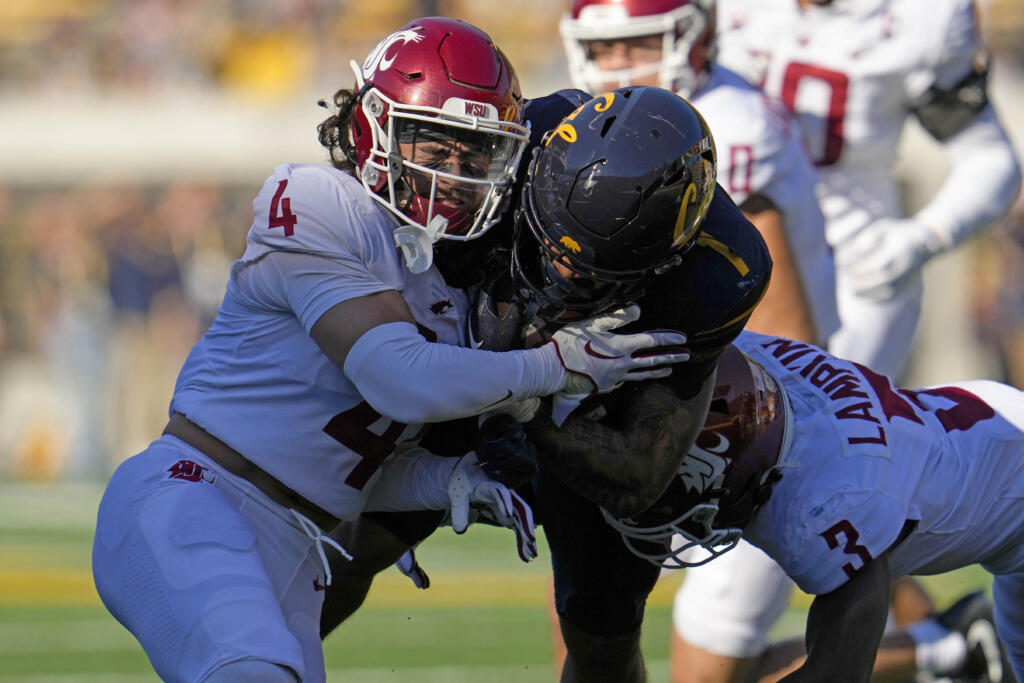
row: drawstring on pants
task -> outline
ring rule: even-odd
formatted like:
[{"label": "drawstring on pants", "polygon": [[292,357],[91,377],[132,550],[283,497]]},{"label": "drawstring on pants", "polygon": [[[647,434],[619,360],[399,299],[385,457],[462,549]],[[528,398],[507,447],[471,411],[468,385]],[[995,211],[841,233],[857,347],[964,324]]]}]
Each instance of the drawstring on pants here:
[{"label": "drawstring on pants", "polygon": [[352,560],[353,556],[335,540],[323,534],[323,530],[303,514],[294,509],[290,509],[291,514],[295,517],[305,534],[313,541],[325,571],[325,586],[330,586],[332,582],[332,575],[323,545],[325,543],[329,544],[348,560]]}]

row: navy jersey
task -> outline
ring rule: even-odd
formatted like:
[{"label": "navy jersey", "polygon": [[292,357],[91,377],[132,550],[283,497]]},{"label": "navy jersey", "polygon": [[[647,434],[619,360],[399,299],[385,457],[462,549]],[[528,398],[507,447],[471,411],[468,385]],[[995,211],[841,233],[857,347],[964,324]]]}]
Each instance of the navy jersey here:
[{"label": "navy jersey", "polygon": [[722,351],[738,336],[768,286],[772,265],[767,247],[758,230],[742,213],[720,185],[716,191],[695,243],[684,256],[682,263],[654,279],[640,300],[641,318],[624,330],[668,328],[686,333],[691,360],[675,369],[673,377],[686,376],[702,381],[710,372]]}]

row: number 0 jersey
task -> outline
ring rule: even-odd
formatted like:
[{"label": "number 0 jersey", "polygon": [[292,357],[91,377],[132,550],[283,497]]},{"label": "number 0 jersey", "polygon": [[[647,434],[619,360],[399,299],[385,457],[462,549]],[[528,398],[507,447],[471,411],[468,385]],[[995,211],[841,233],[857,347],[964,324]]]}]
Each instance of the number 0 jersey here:
[{"label": "number 0 jersey", "polygon": [[744,332],[735,344],[774,377],[786,392],[792,411],[790,443],[780,458],[782,476],[770,498],[744,530],[744,538],[771,555],[806,593],[828,593],[843,584],[867,562],[895,545],[889,554],[893,578],[906,574],[936,574],[978,562],[994,573],[1024,570],[1024,456],[1024,394],[1006,385],[982,381],[912,390],[895,389],[888,378],[804,343]]},{"label": "number 0 jersey", "polygon": [[845,0],[822,7],[801,8],[795,0],[719,0],[719,60],[786,104],[796,116],[813,160],[819,167],[819,196],[827,224],[829,243],[838,247],[876,218],[902,216],[897,185],[891,171],[910,104],[934,86],[950,89],[969,73],[982,47],[972,0]]},{"label": "number 0 jersey", "polygon": [[448,286],[435,266],[416,276],[407,270],[391,235],[398,222],[367,195],[357,179],[329,165],[278,165],[253,202],[254,216],[243,257],[233,265],[227,290],[213,325],[193,349],[179,375],[171,406],[297,492],[342,519],[358,515],[382,462],[394,449],[397,441],[413,437],[420,428],[395,422],[371,409],[339,367],[333,364],[312,339],[309,331],[324,312],[342,301],[387,290],[399,291],[411,310],[420,332],[431,341],[464,346],[467,302],[463,291]]}]

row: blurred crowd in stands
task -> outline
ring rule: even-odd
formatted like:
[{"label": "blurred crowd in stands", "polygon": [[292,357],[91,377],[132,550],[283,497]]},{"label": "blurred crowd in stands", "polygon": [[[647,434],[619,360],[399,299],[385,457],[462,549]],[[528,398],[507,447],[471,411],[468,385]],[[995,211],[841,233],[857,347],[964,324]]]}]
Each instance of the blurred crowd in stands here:
[{"label": "blurred crowd in stands", "polygon": [[298,91],[336,87],[339,74],[349,81],[348,59],[363,57],[381,37],[413,17],[440,14],[457,17],[483,27],[494,36],[521,72],[536,69],[539,62],[561,53],[556,27],[561,2],[535,0],[507,3],[490,0],[255,0],[37,0],[30,2],[1,3],[0,12],[0,85],[0,89],[39,88],[66,91],[94,88],[137,91],[187,87],[224,89],[256,97],[277,97]]},{"label": "blurred crowd in stands", "polygon": [[[232,261],[240,254],[251,218],[251,201],[258,187],[178,177],[143,184],[61,186],[20,182],[16,170],[0,165],[0,478],[46,480],[58,477],[106,476],[115,464],[141,449],[163,425],[173,382],[184,356],[215,314]],[[361,59],[380,37],[415,16],[447,13],[487,29],[517,66],[527,97],[568,85],[557,23],[563,4],[549,0],[425,0],[222,0],[37,0],[0,3],[0,112],[5,99],[58,92],[73,117],[75,93],[146,93],[158,103],[162,92],[215,91],[250,100],[308,100],[352,83],[348,59]],[[976,245],[971,310],[979,341],[994,357],[994,377],[1024,387],[1024,206]],[[1018,0],[989,0],[980,4],[987,38],[1003,75],[1024,84],[1024,4]],[[55,142],[52,163],[59,163],[61,151]],[[1003,110],[1004,117],[1024,117],[1020,112]]]}]

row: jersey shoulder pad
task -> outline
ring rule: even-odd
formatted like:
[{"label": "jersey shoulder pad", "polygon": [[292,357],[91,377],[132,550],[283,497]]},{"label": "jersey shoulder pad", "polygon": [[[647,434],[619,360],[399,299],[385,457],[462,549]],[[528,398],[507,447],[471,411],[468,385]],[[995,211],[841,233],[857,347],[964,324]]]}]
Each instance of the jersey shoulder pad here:
[{"label": "jersey shoulder pad", "polygon": [[907,87],[910,94],[915,94],[913,90],[923,79],[941,89],[952,88],[969,73],[976,59],[985,49],[979,26],[974,0],[952,0],[942,3],[935,3],[928,0],[901,0],[893,7],[904,27],[903,35],[907,50],[913,50],[913,60],[924,74],[912,69],[907,75]]},{"label": "jersey shoulder pad", "polygon": [[640,303],[644,323],[684,331],[688,338],[687,346],[695,361],[716,357],[739,333],[768,286],[771,270],[771,261],[767,247],[758,231],[735,205],[720,185],[715,191],[708,213],[692,247],[685,255],[681,264],[656,278]]},{"label": "jersey shoulder pad", "polygon": [[330,258],[341,258],[394,248],[393,235],[396,221],[369,197],[358,180],[349,174],[327,165],[305,164],[283,164],[276,167],[253,201],[254,219],[247,237],[246,261],[271,251],[289,251],[318,254]]},{"label": "jersey shoulder pad", "polygon": [[[705,333],[711,333],[734,325],[740,321],[744,323],[767,288],[771,276],[772,262],[767,246],[758,230],[743,214],[720,184],[716,189],[708,214],[697,237],[690,256],[701,264],[693,268],[693,274],[698,278],[712,276],[710,281],[722,291],[719,316]],[[742,324],[729,336],[730,343],[742,327]]]}]

